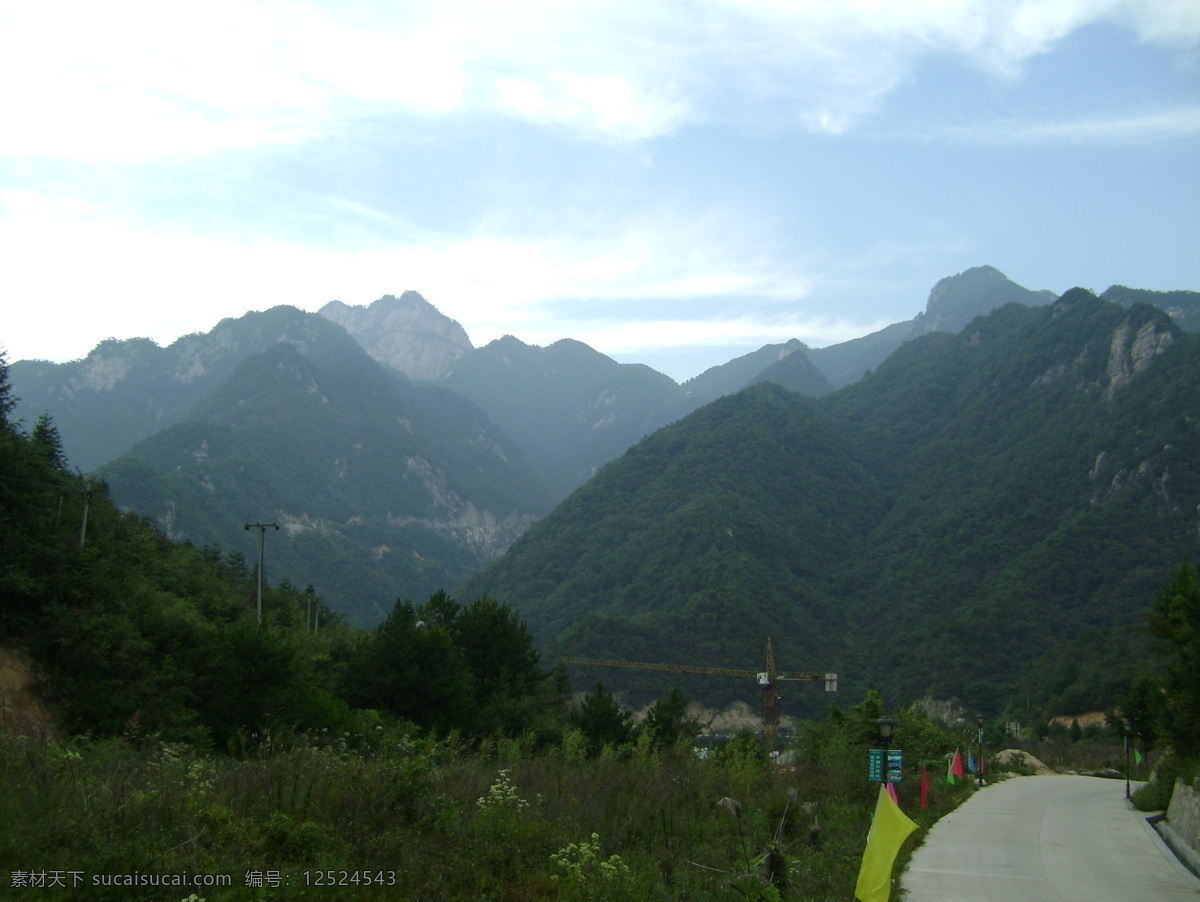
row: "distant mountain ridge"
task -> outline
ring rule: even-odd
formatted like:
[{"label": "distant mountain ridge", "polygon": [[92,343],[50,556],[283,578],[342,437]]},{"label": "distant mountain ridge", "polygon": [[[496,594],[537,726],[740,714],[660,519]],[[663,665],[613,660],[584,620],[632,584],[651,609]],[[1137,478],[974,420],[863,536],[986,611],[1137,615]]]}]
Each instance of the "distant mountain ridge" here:
[{"label": "distant mountain ridge", "polygon": [[85,359],[59,364],[42,361],[17,361],[10,366],[10,378],[27,409],[50,411],[63,438],[64,447],[71,463],[87,472],[121,454],[138,441],[175,422],[217,389],[246,357],[285,342],[302,348],[312,345],[316,334],[325,332],[312,319],[289,315],[295,308],[279,308],[222,320],[209,332],[186,335],[164,348],[145,338],[102,341]]},{"label": "distant mountain ridge", "polygon": [[558,500],[585,482],[600,467],[641,438],[693,408],[672,379],[643,365],[618,363],[578,341],[564,339],[546,347],[530,346],[511,336],[505,336],[459,359],[437,383],[474,401],[518,446]]},{"label": "distant mountain ridge", "polygon": [[[828,395],[839,380],[877,368],[893,352],[924,354],[937,345],[917,340],[1005,303],[1044,304],[1046,292],[1027,292],[991,267],[978,267],[939,281],[916,319],[832,348],[812,349],[797,340],[763,347],[680,384],[646,366],[619,363],[571,338],[538,348],[509,335],[476,349],[460,326],[415,292],[386,296],[363,308],[332,302],[313,315],[286,306],[221,321],[209,333],[184,336],[164,349],[148,339],[102,341],[85,359],[63,364],[17,360],[8,373],[23,410],[51,413],[70,463],[90,472],[106,464],[105,475],[121,483],[128,505],[158,520],[174,535],[228,543],[228,524],[266,515],[237,508],[245,495],[216,493],[215,449],[274,489],[287,504],[258,500],[288,523],[289,536],[328,539],[295,558],[298,574],[317,574],[313,584],[367,617],[379,594],[421,592],[439,578],[447,586],[498,554],[530,524],[642,438],[721,397],[766,380],[811,397]],[[411,452],[375,472],[382,483],[423,481],[426,494],[365,519],[390,524],[375,531],[349,529],[354,503],[370,508],[374,499],[329,479],[330,459],[289,451],[293,478],[281,484],[270,471],[279,462],[264,450],[249,453],[246,443],[257,430],[271,432],[269,404],[301,407],[297,385],[317,396],[330,378],[341,385],[339,405],[359,413],[339,419],[319,404],[312,417],[295,419],[280,447],[333,450],[326,432],[339,430],[391,435],[387,442]],[[1182,325],[1200,309],[1198,292],[1145,292],[1115,286],[1105,293],[1126,306],[1145,300],[1162,302]],[[395,525],[426,531],[405,541],[420,566],[388,570],[397,561]],[[371,424],[367,409],[415,429],[434,446],[409,446],[411,436]],[[235,387],[240,414],[254,411],[255,420],[242,422],[224,399]],[[207,447],[191,440],[199,422],[214,436]],[[297,374],[290,390],[271,375],[285,370]],[[513,491],[497,494],[482,484],[495,477]],[[190,466],[208,454],[207,478]],[[364,546],[379,560],[362,571]],[[321,497],[321,505],[305,510],[303,496]],[[357,378],[364,383],[359,393],[345,387]],[[274,356],[295,349],[298,361]],[[333,460],[355,458],[340,448]],[[379,372],[390,373],[385,391]]]},{"label": "distant mountain ridge", "polygon": [[1122,285],[1114,285],[1103,292],[1101,297],[1127,307],[1140,303],[1149,304],[1167,313],[1179,326],[1187,331],[1200,332],[1200,292],[1183,290],[1175,291],[1157,291],[1129,288]]},{"label": "distant mountain ridge", "polygon": [[[811,351],[804,343],[797,339],[792,339],[785,343],[766,345],[755,351],[739,357],[724,364],[712,367],[682,384],[683,389],[690,395],[710,400],[736,392],[759,379],[767,372],[797,354],[807,358]],[[811,391],[803,393],[816,395],[832,390],[822,374]]]},{"label": "distant mountain ridge", "polygon": [[836,389],[857,381],[866,372],[877,367],[901,345],[919,336],[933,332],[958,332],[977,316],[985,315],[1009,303],[1040,306],[1050,303],[1057,297],[1050,291],[1031,291],[1013,282],[992,266],[979,266],[940,280],[931,290],[924,310],[911,320],[893,324],[869,335],[808,352],[811,359]]}]

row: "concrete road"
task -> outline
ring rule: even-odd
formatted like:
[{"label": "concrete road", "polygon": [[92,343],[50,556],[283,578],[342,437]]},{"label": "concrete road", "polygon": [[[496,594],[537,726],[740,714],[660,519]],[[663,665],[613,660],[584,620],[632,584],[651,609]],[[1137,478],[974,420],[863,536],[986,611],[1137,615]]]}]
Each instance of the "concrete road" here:
[{"label": "concrete road", "polygon": [[981,790],[966,803],[936,823],[901,877],[905,902],[1200,902],[1200,881],[1180,865],[1146,822],[1144,813],[1126,807],[1123,781],[1075,776],[1014,777]]}]

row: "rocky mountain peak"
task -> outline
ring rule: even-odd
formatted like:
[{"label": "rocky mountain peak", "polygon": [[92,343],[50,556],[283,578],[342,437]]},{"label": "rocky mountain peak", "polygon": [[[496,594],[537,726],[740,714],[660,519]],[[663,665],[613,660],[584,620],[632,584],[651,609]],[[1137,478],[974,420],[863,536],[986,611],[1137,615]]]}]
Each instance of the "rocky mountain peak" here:
[{"label": "rocky mountain peak", "polygon": [[977,316],[984,315],[1001,306],[1014,302],[1032,306],[1048,304],[1054,300],[1054,293],[1032,291],[1015,283],[995,267],[985,265],[968,269],[961,273],[941,279],[931,289],[927,302],[922,325],[926,331],[959,331]]},{"label": "rocky mountain peak", "polygon": [[446,373],[454,361],[473,350],[473,346],[466,332],[458,322],[446,316],[416,291],[406,291],[400,296],[386,295],[367,306],[351,306],[339,301],[332,301],[317,311],[320,315],[346,329],[374,359],[414,379],[423,380],[437,379]]}]

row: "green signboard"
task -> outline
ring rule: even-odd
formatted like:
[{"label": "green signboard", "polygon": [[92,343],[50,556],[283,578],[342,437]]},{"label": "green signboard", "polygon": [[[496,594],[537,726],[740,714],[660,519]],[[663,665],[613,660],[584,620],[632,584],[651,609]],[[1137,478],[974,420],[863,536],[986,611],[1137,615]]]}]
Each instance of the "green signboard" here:
[{"label": "green signboard", "polygon": [[[868,749],[868,780],[875,782],[901,782],[902,776],[902,750],[894,749],[873,749]],[[884,771],[886,765],[886,778]]]}]

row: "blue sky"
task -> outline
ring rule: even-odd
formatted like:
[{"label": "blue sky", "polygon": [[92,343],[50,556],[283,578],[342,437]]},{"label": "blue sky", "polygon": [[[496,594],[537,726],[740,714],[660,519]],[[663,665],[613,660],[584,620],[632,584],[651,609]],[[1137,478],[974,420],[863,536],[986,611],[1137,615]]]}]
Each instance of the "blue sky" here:
[{"label": "blue sky", "polygon": [[0,293],[5,309],[0,341],[9,358],[77,359],[105,337],[148,336],[163,344],[249,310],[287,303],[314,311],[333,298],[355,305],[413,288],[463,325],[477,346],[509,332],[534,345],[574,337],[621,361],[645,362],[680,380],[763,344],[796,337],[820,347],[914,316],[937,279],[987,263],[1029,288],[1200,288],[1200,4],[1190,0],[878,0],[719,2],[297,3],[215,1],[185,9],[156,2],[0,2]]}]

